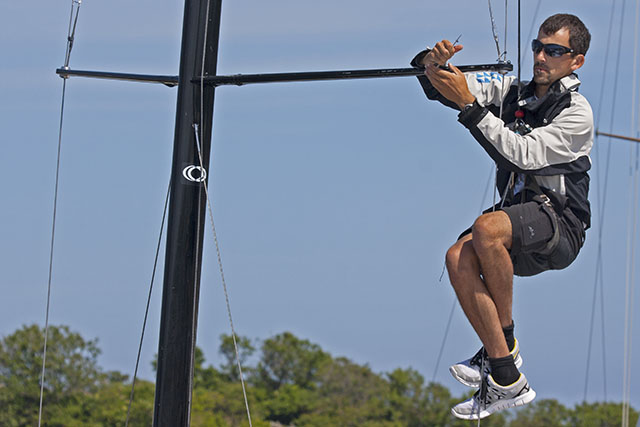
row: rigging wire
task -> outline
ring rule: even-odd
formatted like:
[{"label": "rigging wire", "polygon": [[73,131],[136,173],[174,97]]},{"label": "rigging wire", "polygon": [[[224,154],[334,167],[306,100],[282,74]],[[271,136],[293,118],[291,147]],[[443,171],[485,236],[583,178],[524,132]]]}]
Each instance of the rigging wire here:
[{"label": "rigging wire", "polygon": [[522,88],[521,77],[521,5],[520,0],[518,0],[517,13],[517,35],[518,33],[517,42],[517,80],[518,84],[517,88],[518,100],[520,100],[521,92]]},{"label": "rigging wire", "polygon": [[125,427],[127,427],[129,423],[131,410],[134,397],[134,393],[143,343],[146,327],[150,305],[159,256],[168,206],[171,184],[171,178],[169,182],[166,195],[160,229],[150,282],[149,290],[146,305],[141,335],[138,349],[130,394],[125,422]]},{"label": "rigging wire", "polygon": [[[517,28],[518,34],[518,68],[517,73],[518,101],[520,97],[521,80],[520,79],[520,33],[521,29],[520,20],[520,0],[518,0],[517,8],[518,18]],[[502,75],[502,87],[500,104],[499,117],[502,120],[505,93],[504,91],[505,79]],[[507,0],[505,0],[505,48],[503,53],[505,61],[507,54]],[[492,205],[492,209],[495,213],[495,197],[497,186],[497,162],[495,165],[496,170],[495,183],[493,194],[494,204]],[[506,185],[501,198],[501,203],[500,207],[502,207],[505,201],[509,185]],[[486,384],[482,381],[480,391],[480,395],[481,399],[484,399],[484,393],[486,393]],[[481,427],[480,409],[480,405],[478,405],[477,422],[477,427]],[[482,358],[481,368],[480,372],[483,373],[485,369],[485,358]],[[510,177],[510,181],[514,179],[514,172],[511,172]],[[489,0],[489,11],[492,16],[490,1]],[[496,34],[494,31],[494,36],[497,42]],[[491,18],[493,24],[493,16]],[[500,62],[500,54],[498,59]]]},{"label": "rigging wire", "polygon": [[[441,345],[438,354],[435,367],[433,373],[431,382],[435,382],[441,361],[443,353],[447,340],[453,316],[457,302],[455,295],[454,294],[453,300]],[[492,178],[495,172],[495,164],[492,165],[481,201],[479,210],[481,214],[485,205],[485,201],[490,188],[492,183]],[[445,266],[446,269],[446,263]],[[444,275],[444,269],[443,272]]]},{"label": "rigging wire", "polygon": [[[226,306],[234,348],[236,363],[238,369],[249,426],[252,427],[252,421],[243,372],[241,364],[237,342],[237,335],[235,331],[226,281],[224,274],[220,247],[215,226],[211,199],[209,194],[206,175],[202,181],[205,194],[215,246],[219,270],[224,293]],[[207,45],[207,39],[210,4],[210,0],[207,0],[206,16],[203,40],[203,45],[202,60],[200,78],[200,123],[202,120],[202,114],[204,110],[204,86],[205,64]],[[193,124],[197,151],[201,170],[205,171],[200,141],[202,136],[202,126],[195,123]]]},{"label": "rigging wire", "polygon": [[[201,241],[205,237],[201,229],[202,213],[202,191],[199,187],[198,194],[196,226],[196,240],[194,262],[194,276],[192,310],[192,318],[191,325],[193,325],[191,333],[192,344],[191,349],[196,349],[197,334],[196,334],[198,315],[198,303],[200,288],[200,281],[202,264],[201,249]],[[207,1],[207,5],[205,13],[205,25],[203,37],[203,53],[201,67],[203,71],[206,57],[207,38],[210,6],[210,1]],[[189,405],[191,405],[191,394],[193,390],[194,368],[194,364],[195,352],[192,351],[191,358],[191,364],[189,376]],[[198,121],[202,122],[203,106],[203,88],[200,84],[200,108]],[[200,162],[202,182],[206,181],[206,173],[201,160]],[[196,143],[198,140],[198,133],[196,128],[195,135]],[[197,142],[198,154],[200,150]],[[201,82],[202,83],[202,72],[201,73]],[[191,415],[189,410],[189,419]]]},{"label": "rigging wire", "polygon": [[499,61],[503,60],[503,56],[507,57],[506,56],[506,50],[505,52],[501,52],[499,39],[497,33],[497,28],[494,17],[492,7],[491,0],[488,0],[488,6],[491,24],[493,38],[496,46],[498,57],[498,61]]},{"label": "rigging wire", "polygon": [[[600,209],[598,209],[598,243],[593,295],[585,373],[585,381],[583,401],[586,401],[587,397],[591,356],[597,296],[597,290],[600,289],[600,301],[602,342],[603,364],[603,382],[605,402],[607,398],[606,351],[604,332],[605,328],[604,303],[604,270],[602,245],[608,183],[611,149],[611,139],[607,138],[608,143],[604,171],[604,185],[600,172],[596,170],[596,189],[597,197],[600,202]],[[613,128],[613,119],[615,115],[615,107],[617,95],[617,78],[619,71],[625,0],[623,0],[619,28],[619,39],[615,72],[611,117],[609,128]],[[606,75],[609,67],[609,56],[615,12],[615,0],[612,1],[611,12],[602,75]],[[605,86],[601,84],[595,126],[598,130],[602,116],[601,111],[603,103]],[[600,144],[597,143],[599,139],[596,135],[595,146],[596,161],[600,164]]]},{"label": "rigging wire", "polygon": [[[44,339],[42,357],[42,367],[40,381],[40,388],[38,418],[38,427],[41,426],[42,419],[44,390],[46,367],[46,361],[48,338],[52,278],[55,236],[58,198],[61,157],[62,134],[66,88],[66,78],[64,78],[63,83],[58,134],[56,169],[54,191],[54,197],[51,234],[48,275],[47,292],[45,315]],[[72,48],[74,40],[81,0],[72,0],[68,30],[65,57],[64,68],[68,68]]]},{"label": "rigging wire", "polygon": [[457,300],[454,294],[451,308],[449,314],[443,338],[438,354],[435,367],[433,373],[431,382],[434,384],[438,373],[442,355],[445,347],[453,317],[457,303]]},{"label": "rigging wire", "polygon": [[[635,253],[637,237],[638,182],[639,176],[638,169],[639,151],[636,143],[630,149],[630,187],[633,195],[630,199],[628,214],[628,230],[632,230],[627,236],[627,261],[625,279],[625,345],[623,387],[622,426],[628,427],[631,392],[631,358],[632,354],[634,301],[635,279]],[[640,14],[640,1],[636,0],[636,5],[634,31],[634,43],[632,91],[631,126],[631,134],[638,133],[635,110],[637,99],[637,94],[638,38]],[[635,149],[635,166],[633,162],[633,153]]]},{"label": "rigging wire", "polygon": [[504,40],[503,47],[504,45],[503,52],[504,57],[506,60],[507,49],[507,45],[508,25],[508,0],[505,0],[504,10],[505,8],[504,17]]},{"label": "rigging wire", "polygon": [[[198,256],[201,252],[201,241],[204,237],[204,233],[201,231],[202,209],[202,191],[198,188],[197,216],[196,221],[196,242],[194,254],[194,277],[192,309],[192,316],[191,325],[193,325],[191,331],[192,349],[196,349],[197,335],[196,333],[197,327],[200,285],[200,281],[202,264],[202,258]],[[191,365],[189,375],[189,406],[191,405],[193,388],[195,361],[195,351],[192,351],[191,358]],[[202,178],[206,180],[204,169],[201,165]],[[191,411],[189,411],[189,420],[188,424],[190,424]],[[207,22],[208,20],[208,12],[207,14]],[[198,265],[200,260],[200,266]],[[197,140],[197,131],[196,138]]]},{"label": "rigging wire", "polygon": [[[492,30],[493,38],[495,42],[498,54],[498,61],[501,61],[502,56],[506,60],[507,50],[507,28],[508,14],[507,12],[508,0],[505,0],[505,22],[504,45],[504,53],[500,52],[500,44],[494,17],[492,9],[491,0],[488,0],[488,6]],[[448,336],[453,315],[457,301],[454,295],[453,302],[448,319],[443,338],[437,359],[436,364],[432,378],[432,382],[434,382],[438,371],[441,358]],[[481,203],[480,211],[482,212],[485,198],[486,198],[487,190],[491,182],[491,177],[493,174],[495,178],[492,195],[492,208],[495,212],[496,203],[497,177],[497,165],[493,164]],[[502,120],[504,96],[500,103],[500,107],[499,118]],[[502,75],[502,93],[504,93],[505,78]],[[505,192],[502,196],[503,203],[506,193],[506,188]],[[478,419],[478,425],[480,425],[480,419]],[[445,264],[442,274],[444,274]],[[495,169],[496,173],[494,174]]]},{"label": "rigging wire", "polygon": [[631,388],[631,370],[632,366],[631,361],[633,336],[632,335],[633,326],[635,265],[634,261],[635,257],[637,226],[638,186],[639,175],[638,170],[638,146],[629,147],[632,153],[635,148],[635,163],[632,156],[632,164],[629,178],[632,190],[632,196],[629,201],[628,218],[628,224],[627,249],[625,283],[625,352],[624,357],[622,427],[629,427],[630,390]]},{"label": "rigging wire", "polygon": [[[537,21],[537,19],[541,3],[541,0],[538,0],[529,31],[528,36],[526,40],[532,40],[532,38],[533,32],[535,28],[535,24]],[[520,61],[523,62],[524,60],[524,56],[526,52],[522,52],[522,54],[519,54]]]}]

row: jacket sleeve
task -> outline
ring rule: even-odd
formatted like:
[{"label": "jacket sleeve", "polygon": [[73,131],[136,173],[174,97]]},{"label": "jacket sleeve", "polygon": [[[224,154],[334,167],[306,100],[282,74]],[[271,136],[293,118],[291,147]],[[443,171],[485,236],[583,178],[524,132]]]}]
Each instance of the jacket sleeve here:
[{"label": "jacket sleeve", "polygon": [[459,114],[459,121],[468,128],[474,137],[500,167],[511,171],[523,173],[532,172],[549,166],[570,163],[581,157],[588,156],[593,143],[593,114],[587,101],[578,92],[572,93],[571,105],[558,114],[548,125],[536,128],[526,135],[519,135],[505,126],[504,122],[493,114],[486,108],[478,104]]},{"label": "jacket sleeve", "polygon": [[[515,77],[502,75],[496,72],[471,72],[465,74],[467,85],[470,91],[476,98],[479,104],[484,106],[492,104],[499,105],[501,101],[508,92],[511,85]],[[454,109],[459,110],[457,105],[443,97],[431,84],[429,80],[425,75],[420,75],[418,79],[428,99],[435,100]],[[426,49],[415,56],[411,62],[411,66],[417,69],[425,69],[420,64],[425,55],[431,50]]]},{"label": "jacket sleeve", "polygon": [[[458,106],[454,103],[450,101],[440,94],[431,84],[428,78],[424,74],[417,77],[419,82],[424,92],[428,99],[432,100],[436,100],[445,105],[456,110],[460,110]],[[429,53],[432,49],[427,48],[416,55],[412,60],[410,64],[412,67],[421,70],[425,70],[425,67],[420,64],[425,55]]]}]

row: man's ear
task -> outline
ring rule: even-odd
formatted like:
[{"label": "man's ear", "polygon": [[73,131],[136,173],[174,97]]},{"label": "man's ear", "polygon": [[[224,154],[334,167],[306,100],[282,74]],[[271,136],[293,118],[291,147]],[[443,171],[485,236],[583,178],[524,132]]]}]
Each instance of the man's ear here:
[{"label": "man's ear", "polygon": [[573,59],[573,61],[571,67],[571,71],[573,72],[575,71],[584,65],[585,60],[585,56],[582,54],[577,54]]}]

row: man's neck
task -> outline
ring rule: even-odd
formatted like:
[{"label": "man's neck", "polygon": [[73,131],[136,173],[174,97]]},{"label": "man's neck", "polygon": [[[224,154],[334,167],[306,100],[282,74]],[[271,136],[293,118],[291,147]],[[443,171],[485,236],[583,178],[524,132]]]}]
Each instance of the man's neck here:
[{"label": "man's neck", "polygon": [[540,98],[544,96],[552,85],[566,77],[574,73],[569,74],[555,81],[550,84],[546,84],[546,85],[535,83],[534,94],[535,92],[536,97]]},{"label": "man's neck", "polygon": [[551,85],[544,85],[536,84],[534,94],[535,92],[536,97],[539,98],[543,97],[547,92],[550,86]]}]

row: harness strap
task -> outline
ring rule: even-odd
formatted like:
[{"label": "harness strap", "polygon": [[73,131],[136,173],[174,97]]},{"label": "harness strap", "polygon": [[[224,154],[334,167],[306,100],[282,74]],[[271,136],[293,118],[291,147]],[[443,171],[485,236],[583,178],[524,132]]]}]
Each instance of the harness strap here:
[{"label": "harness strap", "polygon": [[540,204],[541,209],[548,215],[551,221],[553,230],[553,234],[551,238],[543,250],[539,251],[540,254],[547,255],[551,253],[556,248],[558,244],[560,239],[559,224],[559,217],[549,197],[545,194],[535,195],[532,200]]},{"label": "harness strap", "polygon": [[544,249],[539,252],[540,254],[547,255],[551,253],[557,246],[560,240],[559,223],[559,214],[550,198],[541,188],[534,175],[527,175],[525,181],[525,186],[522,191],[521,197],[521,201],[524,202],[526,198],[526,190],[533,191],[535,195],[531,200],[539,204],[541,208],[549,217],[551,221],[553,230],[553,234]]}]

